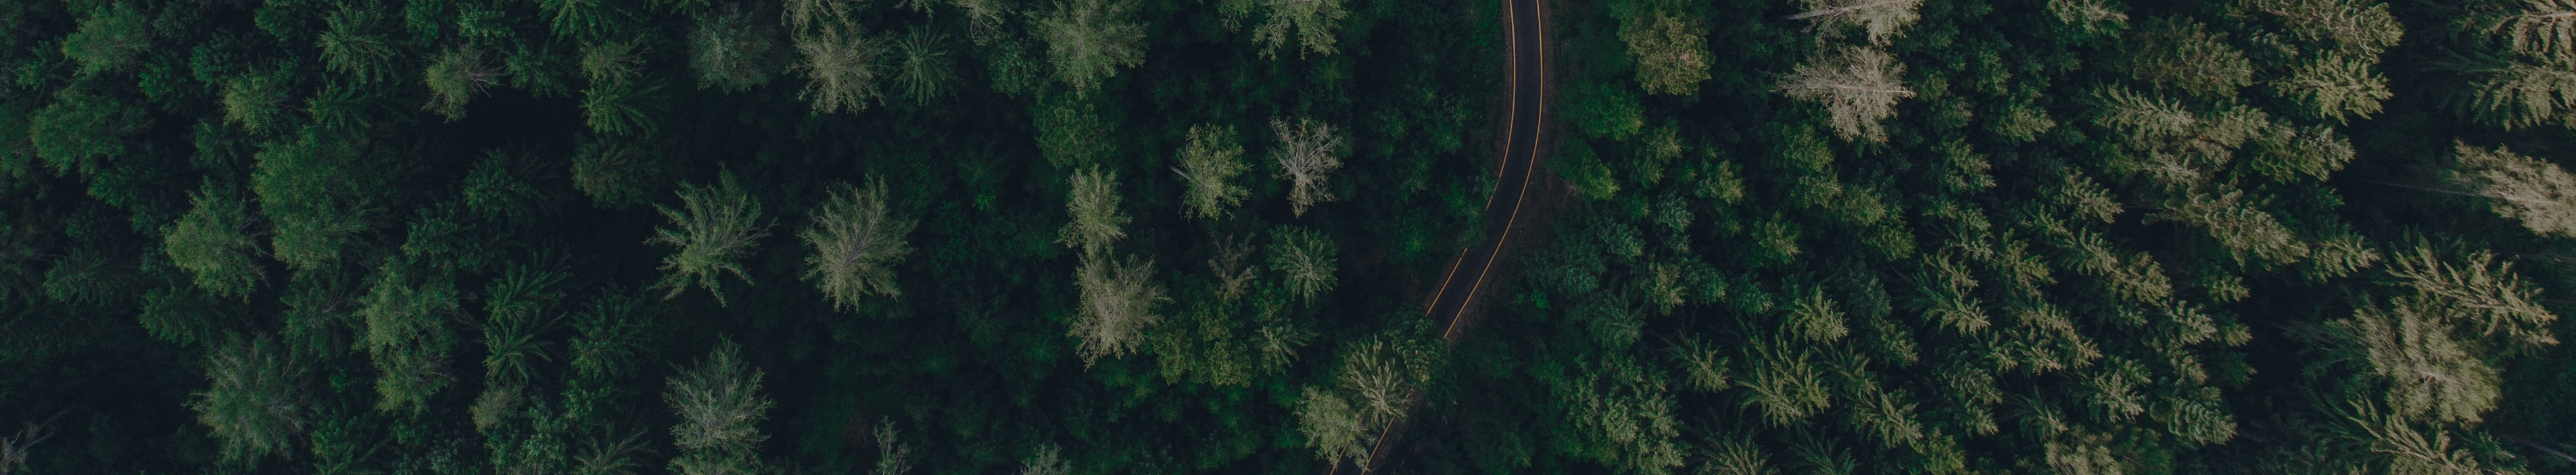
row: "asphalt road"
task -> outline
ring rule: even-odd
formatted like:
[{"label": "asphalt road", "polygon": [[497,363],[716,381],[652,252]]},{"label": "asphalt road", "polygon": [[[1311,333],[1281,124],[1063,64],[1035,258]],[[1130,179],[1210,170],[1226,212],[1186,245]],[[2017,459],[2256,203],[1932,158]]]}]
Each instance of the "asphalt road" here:
[{"label": "asphalt road", "polygon": [[[1470,303],[1495,284],[1492,272],[1514,228],[1530,185],[1545,113],[1545,46],[1542,12],[1538,0],[1503,0],[1508,21],[1506,26],[1511,103],[1506,144],[1497,163],[1497,180],[1486,205],[1485,242],[1464,252],[1452,262],[1425,314],[1441,324],[1444,340],[1454,342]],[[1391,421],[1372,443],[1371,462],[1383,460],[1388,440],[1402,421]],[[1331,473],[1367,473],[1372,469],[1345,462],[1336,464]]]}]

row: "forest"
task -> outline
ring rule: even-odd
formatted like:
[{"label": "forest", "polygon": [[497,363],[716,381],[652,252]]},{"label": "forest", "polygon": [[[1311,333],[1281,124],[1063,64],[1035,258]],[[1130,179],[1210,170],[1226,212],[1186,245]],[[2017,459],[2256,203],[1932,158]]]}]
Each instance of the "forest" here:
[{"label": "forest", "polygon": [[[2576,164],[2576,0],[1542,0],[1543,32],[1511,31],[1503,0],[0,0],[0,473],[346,474],[1271,473],[2022,474],[2576,474],[2576,361],[2554,309],[2575,307]],[[1424,312],[1454,259],[1484,241],[1509,117],[1513,34],[1543,34],[1548,95],[1540,172],[1496,268],[1455,329]]]}]

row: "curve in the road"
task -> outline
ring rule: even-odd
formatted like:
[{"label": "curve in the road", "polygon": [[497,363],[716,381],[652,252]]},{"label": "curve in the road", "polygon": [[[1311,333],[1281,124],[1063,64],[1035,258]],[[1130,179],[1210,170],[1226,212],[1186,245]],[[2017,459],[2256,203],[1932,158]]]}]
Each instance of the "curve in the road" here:
[{"label": "curve in the road", "polygon": [[[1514,228],[1533,174],[1545,112],[1545,49],[1542,10],[1538,0],[1504,0],[1509,62],[1510,111],[1506,145],[1497,168],[1497,182],[1486,203],[1486,236],[1492,237],[1480,246],[1463,251],[1453,262],[1426,310],[1425,317],[1442,319],[1444,341],[1454,342],[1468,306],[1482,289]],[[1385,442],[1399,421],[1391,421],[1372,445],[1369,461],[1380,461]],[[1333,472],[1337,474],[1344,464],[1336,463]],[[1366,473],[1371,467],[1361,466],[1356,471]]]}]

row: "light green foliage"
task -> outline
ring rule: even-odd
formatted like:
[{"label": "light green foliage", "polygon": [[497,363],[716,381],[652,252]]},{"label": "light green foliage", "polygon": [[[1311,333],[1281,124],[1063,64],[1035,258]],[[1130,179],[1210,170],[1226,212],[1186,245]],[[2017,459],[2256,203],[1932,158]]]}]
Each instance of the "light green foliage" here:
[{"label": "light green foliage", "polygon": [[198,287],[216,296],[231,298],[246,298],[263,277],[256,261],[257,243],[248,235],[249,213],[246,204],[232,194],[208,183],[191,196],[192,209],[165,233],[161,248],[174,265],[191,273]]},{"label": "light green foliage", "polygon": [[1784,326],[1787,333],[1810,341],[1823,342],[1838,340],[1850,333],[1845,317],[1836,302],[1826,297],[1821,286],[1811,286],[1808,290],[1792,300],[1786,310]]},{"label": "light green foliage", "polygon": [[1300,302],[1309,302],[1331,291],[1336,281],[1334,274],[1337,269],[1338,247],[1330,237],[1312,229],[1292,225],[1274,228],[1268,263],[1271,270],[1280,274],[1284,288]]},{"label": "light green foliage", "polygon": [[1242,158],[1243,150],[1232,126],[1196,125],[1188,131],[1187,143],[1179,157],[1179,173],[1186,186],[1183,191],[1183,201],[1187,208],[1186,217],[1194,219],[1213,219],[1222,217],[1241,204],[1249,192],[1242,186],[1232,182],[1248,168]]},{"label": "light green foliage", "polygon": [[1785,348],[1778,342],[1758,341],[1752,343],[1746,353],[1748,372],[1735,383],[1747,390],[1743,395],[1743,405],[1757,410],[1765,422],[1774,427],[1785,427],[1830,408],[1831,402],[1823,381],[1823,373],[1810,362],[1814,353],[1802,348]]},{"label": "light green foliage", "polygon": [[78,29],[61,42],[61,52],[64,57],[78,64],[80,74],[96,74],[124,68],[135,61],[137,55],[150,45],[149,18],[131,2],[100,2],[79,23]]},{"label": "light green foliage", "polygon": [[2500,38],[2512,51],[2528,56],[2553,60],[2560,63],[2576,61],[2576,2],[2564,0],[2524,0],[2519,2],[2521,8],[2510,8],[2467,19],[2471,27]]},{"label": "light green foliage", "polygon": [[1288,180],[1290,185],[1289,200],[1293,215],[1302,217],[1302,213],[1314,204],[1335,201],[1335,197],[1327,182],[1331,175],[1342,166],[1341,156],[1349,152],[1343,145],[1343,137],[1333,126],[1311,118],[1302,118],[1292,122],[1282,119],[1274,119],[1271,124],[1280,144],[1271,154],[1278,167],[1277,176]]},{"label": "light green foliage", "polygon": [[1684,387],[1697,392],[1713,393],[1732,387],[1729,378],[1729,359],[1722,356],[1722,350],[1697,337],[1684,336],[1668,347],[1667,351],[1680,368],[1683,375]]},{"label": "light green foliage", "polygon": [[659,161],[641,146],[625,141],[589,141],[581,144],[571,160],[570,170],[574,187],[589,197],[600,207],[620,209],[649,202],[647,181],[659,175]]},{"label": "light green foliage", "polygon": [[451,122],[462,119],[466,113],[465,106],[474,96],[479,95],[503,76],[501,70],[486,63],[479,50],[468,47],[450,49],[440,54],[423,73],[424,81],[431,93],[431,99],[423,108],[441,115]]},{"label": "light green foliage", "polygon": [[290,100],[284,86],[276,76],[260,75],[246,75],[224,82],[220,101],[224,107],[224,118],[229,122],[241,125],[246,129],[256,132],[273,130],[278,125],[279,115]]},{"label": "light green foliage", "polygon": [[2383,412],[2375,404],[2364,401],[2351,401],[2344,410],[2334,411],[2343,418],[2331,428],[2337,438],[2366,446],[2369,460],[2325,460],[2327,466],[2346,466],[2355,472],[2376,470],[2382,473],[2440,475],[2511,475],[2525,473],[2518,470],[2492,469],[2481,466],[2481,457],[2470,447],[2453,447],[2450,431],[2437,427],[2428,429],[2419,427],[2407,415],[2397,412]]},{"label": "light green foliage", "polygon": [[2229,45],[2226,34],[2209,32],[2202,24],[2189,19],[2170,18],[2151,21],[2143,28],[2133,31],[2125,41],[2124,59],[2114,67],[2160,91],[2174,91],[2198,97],[2234,97],[2238,89],[2250,84],[2253,66],[2244,53]]},{"label": "light green foliage", "polygon": [[661,84],[635,79],[616,79],[612,69],[610,79],[604,82],[596,82],[581,91],[580,107],[587,126],[594,132],[611,135],[652,135],[658,128],[656,117],[662,110]]},{"label": "light green foliage", "polygon": [[2515,153],[2504,147],[2490,149],[2457,143],[2454,147],[2456,166],[2449,173],[2449,181],[2471,193],[2493,199],[2491,209],[2500,216],[2517,221],[2536,234],[2547,236],[2576,237],[2576,177],[2557,165]]},{"label": "light green foliage", "polygon": [[623,40],[584,45],[580,66],[586,80],[595,83],[613,82],[635,79],[644,72],[645,60],[636,40]]},{"label": "light green foliage", "polygon": [[1578,362],[1570,381],[1560,384],[1554,391],[1574,430],[1566,434],[1575,455],[1597,461],[1626,473],[1661,474],[1683,464],[1683,448],[1677,441],[1680,429],[1675,404],[1663,378],[1645,370],[1633,360],[1609,356],[1598,361],[1587,360]]},{"label": "light green foliage", "polygon": [[1692,14],[1659,10],[1622,21],[1619,34],[1636,63],[1636,79],[1648,93],[1688,96],[1696,94],[1699,83],[1710,78],[1709,67],[1711,57],[1707,49],[1707,28],[1704,20]]},{"label": "light green foliage", "polygon": [[838,310],[854,310],[861,299],[870,295],[897,298],[901,296],[893,268],[912,252],[905,239],[915,226],[915,221],[890,215],[886,185],[881,179],[871,182],[866,188],[842,187],[816,212],[811,226],[798,234],[812,252],[805,260],[804,279],[813,282]]},{"label": "light green foliage", "polygon": [[1836,136],[1847,140],[1886,141],[1886,134],[1882,121],[1895,114],[1895,103],[1900,99],[1915,95],[1901,81],[1905,68],[1891,56],[1877,48],[1840,48],[1819,55],[1781,78],[1778,90],[1798,100],[1815,103],[1825,108]]},{"label": "light green foliage", "polygon": [[2061,22],[2075,26],[2082,32],[2092,35],[2102,35],[2115,34],[2127,28],[2128,14],[2107,0],[2048,0],[2047,5],[2048,11]]},{"label": "light green foliage", "polygon": [[2270,133],[2256,137],[2253,141],[2257,148],[2245,164],[2261,175],[2277,181],[2288,182],[2307,180],[2323,181],[2351,161],[2355,154],[2351,143],[2343,136],[2324,126],[2298,127],[2276,126],[2269,129]]},{"label": "light green foliage", "polygon": [[1414,393],[1429,380],[1438,355],[1425,342],[1390,332],[1352,343],[1341,353],[1340,368],[1330,388],[1306,387],[1295,411],[1308,447],[1315,449],[1320,459],[1337,462],[1347,460],[1363,466],[1370,464],[1369,439],[1372,429],[1403,415]]},{"label": "light green foliage", "polygon": [[754,18],[752,13],[733,3],[727,3],[713,11],[700,15],[688,38],[688,53],[691,67],[699,89],[716,89],[730,93],[739,93],[766,82],[775,69],[776,44],[768,23]]},{"label": "light green foliage", "polygon": [[370,201],[363,193],[377,188],[383,176],[359,163],[359,145],[326,131],[309,128],[294,137],[262,146],[251,176],[251,187],[259,199],[259,208],[274,229],[269,249],[278,260],[297,270],[320,268],[338,260],[351,237],[369,227]]},{"label": "light green foliage", "polygon": [[2234,191],[2222,196],[2191,195],[2168,205],[2165,211],[2149,214],[2146,218],[2148,222],[2168,221],[2181,222],[2200,229],[2238,263],[2254,262],[2290,263],[2305,258],[2310,252],[2307,245],[2273,215],[2246,203],[2242,191]]},{"label": "light green foliage", "polygon": [[610,379],[636,367],[632,357],[642,350],[652,314],[648,313],[645,300],[633,294],[620,292],[603,295],[590,299],[582,310],[571,317],[576,335],[569,343],[569,359],[577,377],[583,380],[598,381]]},{"label": "light green foliage", "polygon": [[1368,464],[1370,455],[1367,439],[1369,427],[1366,413],[1352,406],[1350,402],[1333,391],[1315,387],[1306,387],[1295,409],[1299,424],[1299,430],[1308,447],[1315,449],[1318,457],[1332,463],[1348,460],[1358,464]]},{"label": "light green foliage", "polygon": [[2347,123],[2350,119],[2365,118],[2381,111],[2381,103],[2394,95],[2387,87],[2386,78],[2369,68],[2376,61],[2326,54],[2299,66],[2287,77],[2269,83],[2279,94],[2288,97],[2306,107],[2305,113],[2339,123]]},{"label": "light green foliage", "polygon": [[708,356],[693,367],[683,368],[669,379],[669,387],[662,397],[680,421],[671,430],[675,447],[680,452],[669,464],[673,472],[691,475],[762,473],[765,465],[757,455],[760,444],[769,437],[758,428],[774,404],[762,392],[764,373],[742,359],[739,347],[728,340],[719,344]]},{"label": "light green foliage", "polygon": [[446,360],[455,338],[446,322],[452,318],[459,306],[453,275],[433,269],[420,269],[411,264],[390,258],[379,269],[368,294],[360,299],[363,306],[357,313],[364,324],[363,346],[373,358],[378,374],[375,387],[381,398],[376,406],[380,411],[416,413],[424,411],[429,398],[452,382]]},{"label": "light green foliage", "polygon": [[760,205],[728,171],[722,173],[717,187],[683,183],[678,193],[683,205],[679,210],[656,204],[658,212],[671,222],[672,227],[658,228],[647,244],[672,246],[678,249],[663,259],[659,269],[665,273],[655,286],[669,291],[663,299],[674,298],[692,286],[706,288],[722,305],[725,299],[717,276],[728,272],[748,283],[752,282],[742,269],[741,262],[757,249],[760,239],[767,236],[769,224],[763,221]]},{"label": "light green foliage", "polygon": [[553,344],[541,336],[555,328],[560,319],[554,307],[564,297],[560,287],[570,275],[564,272],[527,265],[512,265],[503,276],[488,286],[484,300],[486,318],[481,327],[484,345],[488,351],[483,363],[487,384],[510,386],[526,384],[536,378],[536,363],[555,361],[548,348]]},{"label": "light green foliage", "polygon": [[1792,20],[1810,20],[1829,37],[1846,34],[1847,30],[1858,29],[1870,44],[1883,46],[1900,35],[1902,30],[1921,18],[1916,9],[1922,4],[1921,0],[1802,0],[1803,12],[1788,16]]},{"label": "light green foliage", "polygon": [[895,78],[901,93],[916,105],[925,105],[950,92],[953,65],[947,49],[949,42],[948,37],[929,28],[916,26],[895,43],[895,55],[898,66]]},{"label": "light green foliage", "polygon": [[1239,28],[1246,18],[1259,14],[1259,23],[1252,28],[1253,42],[1263,45],[1261,56],[1266,59],[1277,59],[1282,48],[1294,49],[1301,60],[1309,53],[1329,56],[1338,53],[1336,32],[1348,15],[1342,0],[1312,0],[1290,1],[1260,0],[1223,0],[1219,5],[1228,29]]},{"label": "light green foliage", "polygon": [[320,35],[317,41],[326,67],[335,72],[351,76],[365,82],[373,82],[391,78],[395,73],[391,64],[397,59],[393,40],[380,33],[381,13],[375,1],[354,1],[345,3],[326,17],[327,30]]},{"label": "light green foliage", "polygon": [[1169,300],[1162,287],[1153,281],[1154,262],[1131,257],[1122,260],[1103,254],[1086,254],[1076,273],[1076,284],[1080,294],[1079,312],[1066,334],[1078,339],[1077,352],[1088,366],[1103,357],[1124,357],[1144,341],[1143,332],[1161,320],[1155,309],[1156,305]]},{"label": "light green foliage", "polygon": [[1036,19],[1031,26],[1037,36],[1045,42],[1049,59],[1055,69],[1057,78],[1078,94],[1086,94],[1101,87],[1104,81],[1116,75],[1119,68],[1137,66],[1143,63],[1144,27],[1135,21],[1132,3],[1108,0],[1057,0],[1053,11]]},{"label": "light green foliage", "polygon": [[44,159],[48,169],[56,174],[91,173],[98,168],[102,159],[112,159],[127,154],[129,143],[125,137],[148,125],[143,110],[136,105],[111,97],[68,90],[57,94],[53,102],[29,116],[26,134],[35,155]]},{"label": "light green foliage", "polygon": [[826,114],[844,111],[856,112],[865,109],[870,101],[883,101],[883,93],[878,84],[885,72],[883,64],[889,51],[882,41],[855,27],[828,29],[820,33],[795,37],[795,48],[803,60],[796,68],[806,76],[808,83],[799,95],[810,102],[815,113]]},{"label": "light green foliage", "polygon": [[2568,110],[2576,109],[2576,71],[2555,65],[2539,65],[2509,61],[2479,65],[2468,71],[2476,80],[2463,100],[2470,116],[2509,129],[2517,129],[2552,123],[2563,123]]},{"label": "light green foliage", "polygon": [[2464,322],[2475,335],[2502,340],[2506,351],[2536,351],[2559,342],[2549,330],[2558,318],[2540,305],[2540,292],[2513,272],[2511,263],[2495,264],[2492,254],[2483,250],[2467,254],[2456,261],[2445,259],[2431,245],[2420,243],[2411,250],[2398,252],[2390,258],[2388,272],[2417,294],[2401,304],[2448,322]]},{"label": "light green foliage", "polygon": [[1028,459],[1024,461],[1018,475],[1071,475],[1071,465],[1061,457],[1059,448],[1052,444],[1041,444]]},{"label": "light green foliage", "polygon": [[268,338],[236,338],[212,352],[207,365],[207,375],[212,384],[205,390],[191,394],[188,406],[219,443],[225,461],[248,465],[267,455],[288,455],[293,448],[296,436],[303,432],[308,414],[307,404],[299,388],[304,371],[278,344]]},{"label": "light green foliage", "polygon": [[1122,197],[1119,192],[1118,178],[1116,172],[1103,172],[1097,166],[1075,171],[1068,179],[1069,188],[1066,209],[1071,221],[1059,232],[1058,243],[1080,251],[1085,257],[1105,255],[1114,243],[1125,236],[1123,228],[1131,219],[1119,208]]}]

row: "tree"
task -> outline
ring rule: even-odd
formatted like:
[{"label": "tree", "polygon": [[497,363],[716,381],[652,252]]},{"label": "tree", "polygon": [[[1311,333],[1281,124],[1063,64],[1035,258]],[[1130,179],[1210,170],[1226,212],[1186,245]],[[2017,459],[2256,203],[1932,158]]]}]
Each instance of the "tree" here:
[{"label": "tree", "polygon": [[1363,412],[1353,407],[1350,402],[1334,392],[1323,388],[1306,387],[1294,410],[1298,419],[1300,435],[1304,436],[1308,447],[1315,449],[1318,457],[1335,464],[1347,459],[1364,466],[1369,462],[1369,448],[1363,440],[1369,428]]},{"label": "tree", "polygon": [[721,305],[725,302],[717,277],[723,273],[731,273],[748,284],[752,282],[739,263],[758,247],[758,241],[768,235],[768,223],[762,222],[760,205],[741,186],[729,171],[720,173],[719,186],[711,187],[684,183],[678,193],[682,203],[680,210],[656,204],[656,209],[677,228],[657,228],[656,233],[646,244],[677,247],[674,253],[664,258],[660,269],[666,273],[655,286],[669,290],[664,299],[674,298],[692,286],[705,287]]},{"label": "tree", "polygon": [[755,19],[737,3],[725,3],[715,11],[700,15],[689,37],[688,55],[699,89],[716,89],[729,93],[741,92],[766,82],[774,69],[775,43],[767,23]]},{"label": "tree", "polygon": [[1118,68],[1142,65],[1144,29],[1133,17],[1133,3],[1105,0],[1057,0],[1055,11],[1036,20],[1034,31],[1047,45],[1049,58],[1056,71],[1056,76],[1078,95],[1097,90],[1105,80],[1115,76]]},{"label": "tree", "polygon": [[2385,402],[2400,414],[2427,417],[2439,421],[2478,422],[2484,413],[2495,407],[2500,385],[2498,371],[2486,365],[2450,336],[2451,328],[2435,316],[2423,314],[2407,299],[2398,299],[2385,309],[2369,304],[2356,309],[2350,318],[2328,322],[2329,334],[2346,346],[2341,350],[2367,369],[2367,374],[2388,385]]},{"label": "tree", "polygon": [[390,78],[395,73],[390,64],[397,58],[393,42],[377,31],[381,16],[375,2],[348,2],[325,18],[329,28],[319,36],[318,40],[325,66],[335,72],[346,74],[364,82],[373,82]]},{"label": "tree", "polygon": [[2508,47],[2515,52],[2534,57],[2551,59],[2561,63],[2576,62],[2576,1],[2562,0],[2524,0],[2521,9],[2499,11],[2469,18],[2472,27],[2478,28],[2490,35],[2500,35]]},{"label": "tree", "polygon": [[2536,234],[2545,236],[2576,237],[2576,177],[2555,164],[2514,153],[2506,148],[2487,149],[2455,142],[2456,165],[2448,174],[2449,181],[2475,195],[2494,199],[2490,208],[2500,216],[2517,221]]},{"label": "tree", "polygon": [[2114,67],[2159,90],[2177,91],[2201,97],[2234,97],[2237,90],[2251,83],[2253,65],[2245,55],[2227,44],[2225,33],[2208,33],[2200,23],[2187,19],[2161,19],[2152,22],[2126,42],[2124,59]]},{"label": "tree", "polygon": [[1708,344],[1701,338],[1686,336],[1673,342],[1666,350],[1682,370],[1684,387],[1698,392],[1713,393],[1724,390],[1731,386],[1729,379],[1729,359],[1722,356],[1721,350]]},{"label": "tree", "polygon": [[1876,48],[1840,48],[1808,63],[1799,65],[1788,75],[1782,78],[1778,89],[1794,98],[1819,104],[1826,108],[1836,135],[1846,140],[1886,141],[1885,129],[1879,122],[1894,115],[1896,100],[1915,95],[1900,81],[1905,69],[1890,56]]},{"label": "tree", "polygon": [[1433,350],[1419,341],[1391,332],[1352,343],[1342,352],[1339,370],[1331,388],[1306,387],[1296,410],[1308,446],[1317,450],[1318,456],[1329,461],[1351,460],[1364,468],[1370,463],[1369,448],[1362,439],[1369,428],[1382,425],[1402,415],[1417,389],[1428,382],[1435,364]]},{"label": "tree", "polygon": [[1320,295],[1330,292],[1335,282],[1337,247],[1330,237],[1308,228],[1290,225],[1275,228],[1268,261],[1271,269],[1284,277],[1282,281],[1289,293],[1301,301],[1311,302]]},{"label": "tree", "polygon": [[1085,257],[1104,255],[1113,243],[1126,235],[1122,229],[1131,219],[1119,208],[1121,199],[1116,172],[1104,172],[1095,166],[1076,171],[1068,179],[1069,187],[1067,207],[1071,220],[1060,232],[1058,242],[1068,247],[1080,250]]},{"label": "tree", "polygon": [[265,145],[256,157],[251,179],[252,189],[259,199],[259,207],[273,228],[269,250],[275,258],[296,270],[317,269],[337,261],[351,237],[370,227],[369,218],[374,211],[367,193],[380,189],[384,176],[378,171],[357,166],[360,145],[313,126],[291,138]]},{"label": "tree", "polygon": [[378,374],[375,387],[381,398],[377,406],[378,410],[418,414],[425,410],[429,399],[454,379],[448,372],[446,360],[455,338],[447,323],[458,310],[458,299],[453,276],[435,269],[422,269],[398,258],[388,257],[375,278],[369,293],[360,299],[363,305],[357,313],[364,324],[363,346],[373,358]]},{"label": "tree", "polygon": [[1178,173],[1184,180],[1183,201],[1186,206],[1186,217],[1197,219],[1211,219],[1222,217],[1244,200],[1249,191],[1231,181],[1248,168],[1242,160],[1243,148],[1235,140],[1236,134],[1232,126],[1194,125],[1188,132],[1187,144],[1180,154]]},{"label": "tree", "polygon": [[56,94],[52,103],[30,115],[25,126],[26,139],[35,155],[44,159],[50,170],[57,174],[92,173],[98,168],[101,159],[125,155],[129,146],[126,137],[140,131],[149,124],[145,111],[133,104],[111,97],[74,90],[64,90]]},{"label": "tree", "polygon": [[926,27],[914,26],[905,37],[896,41],[896,55],[899,66],[896,79],[904,96],[917,105],[926,105],[949,91],[945,89],[951,80],[952,61],[946,50],[948,38]]},{"label": "tree", "polygon": [[161,247],[174,265],[189,272],[194,278],[197,286],[216,296],[246,299],[262,276],[255,259],[258,250],[255,242],[247,233],[249,211],[244,203],[209,182],[191,197],[192,209],[165,232]]},{"label": "tree", "polygon": [[843,185],[817,212],[812,226],[799,233],[813,253],[806,258],[807,271],[802,275],[817,286],[838,310],[855,310],[860,299],[871,294],[892,298],[902,296],[892,267],[912,252],[904,238],[915,226],[915,221],[892,216],[888,208],[886,186],[880,178],[863,189]]},{"label": "tree", "polygon": [[2535,351],[2558,342],[2549,330],[2558,318],[2540,304],[2539,291],[2526,283],[2513,271],[2510,263],[2496,264],[2491,253],[2484,251],[2471,252],[2457,264],[2445,262],[2429,244],[2419,243],[2410,251],[2396,252],[2390,259],[2389,275],[2399,278],[2406,287],[2417,292],[2417,298],[2408,300],[2409,307],[2447,321],[2466,321],[2482,337],[2502,337],[2508,351]]},{"label": "tree", "polygon": [[266,132],[277,126],[279,113],[291,99],[288,95],[281,74],[273,75],[244,75],[225,82],[223,86],[221,101],[224,107],[224,118],[229,122],[242,125],[245,129],[257,132]]},{"label": "tree", "polygon": [[1703,20],[1693,15],[1658,10],[1639,18],[1623,21],[1620,30],[1621,39],[1627,44],[1629,54],[1636,60],[1636,79],[1648,93],[1686,96],[1695,94],[1699,83],[1710,78],[1709,68],[1711,57],[1707,50],[1707,27]]},{"label": "tree", "polygon": [[1225,0],[1219,5],[1228,29],[1239,28],[1245,18],[1259,10],[1263,21],[1253,28],[1253,41],[1263,46],[1260,55],[1266,59],[1277,59],[1282,48],[1295,49],[1300,60],[1310,53],[1330,56],[1337,53],[1336,36],[1338,28],[1348,15],[1341,0]]},{"label": "tree", "polygon": [[1342,166],[1340,157],[1344,152],[1342,138],[1331,125],[1308,118],[1302,118],[1292,123],[1283,119],[1273,119],[1272,126],[1281,145],[1271,153],[1279,168],[1278,176],[1289,180],[1291,186],[1289,199],[1292,206],[1292,215],[1299,216],[1311,206],[1318,203],[1335,201],[1335,197],[1326,184],[1331,175]]},{"label": "tree", "polygon": [[451,122],[462,119],[466,115],[465,104],[500,79],[502,72],[484,62],[480,51],[470,47],[451,48],[440,55],[424,72],[424,80],[431,92],[431,100],[423,109],[438,113]]},{"label": "tree", "polygon": [[870,101],[883,101],[883,94],[877,84],[887,50],[879,41],[855,27],[827,29],[820,33],[795,37],[795,47],[805,60],[798,67],[810,81],[799,95],[811,102],[814,111],[819,114],[864,110]]},{"label": "tree", "polygon": [[246,465],[270,454],[286,454],[293,449],[294,438],[303,431],[308,413],[307,402],[298,389],[305,371],[270,338],[237,338],[218,348],[210,355],[206,373],[212,384],[206,390],[192,394],[188,406],[219,442],[224,460]]},{"label": "tree", "polygon": [[2377,58],[2352,58],[2329,52],[2298,66],[2285,78],[2269,83],[2282,96],[2287,97],[2305,107],[2305,113],[2339,123],[2348,123],[2348,118],[2367,118],[2381,110],[2381,102],[2393,96],[2387,88],[2386,78],[2369,69]]},{"label": "tree", "polygon": [[2535,64],[2511,60],[2476,63],[2465,71],[2474,82],[2462,99],[2462,106],[2471,117],[2509,129],[2518,129],[2562,120],[2566,110],[2576,109],[2576,70],[2571,70],[2570,62],[2549,62]]},{"label": "tree", "polygon": [[78,64],[80,74],[94,74],[122,68],[135,61],[138,54],[147,47],[151,36],[148,19],[134,4],[127,2],[103,2],[95,6],[88,16],[80,21],[77,30],[62,39],[61,52],[64,57]]},{"label": "tree", "polygon": [[1076,274],[1076,282],[1080,295],[1080,309],[1067,334],[1078,339],[1077,352],[1088,366],[1102,357],[1122,357],[1132,352],[1143,340],[1143,330],[1161,320],[1155,312],[1155,305],[1168,300],[1161,286],[1153,282],[1154,262],[1131,257],[1121,260],[1099,254],[1086,254]]},{"label": "tree", "polygon": [[708,356],[693,367],[681,368],[678,374],[670,378],[663,399],[680,420],[671,430],[675,446],[680,452],[669,464],[674,472],[692,475],[739,474],[763,473],[765,466],[757,456],[759,445],[769,437],[757,427],[775,404],[762,395],[764,373],[741,359],[739,346],[725,339]]},{"label": "tree", "polygon": [[1802,349],[1792,350],[1770,341],[1758,341],[1751,344],[1747,354],[1749,369],[1747,376],[1738,380],[1736,384],[1748,390],[1743,397],[1743,405],[1758,409],[1769,426],[1784,427],[1830,408],[1830,400],[1822,379],[1824,375],[1811,364],[1812,352]]},{"label": "tree", "polygon": [[1884,46],[1901,30],[1921,18],[1916,11],[1922,0],[1801,0],[1807,11],[1785,17],[1791,20],[1810,19],[1829,35],[1838,35],[1841,31],[1853,28],[1860,28],[1870,44]]}]

